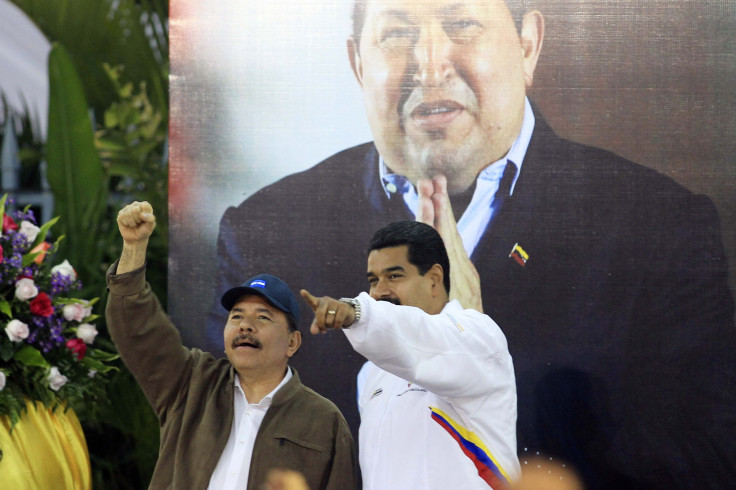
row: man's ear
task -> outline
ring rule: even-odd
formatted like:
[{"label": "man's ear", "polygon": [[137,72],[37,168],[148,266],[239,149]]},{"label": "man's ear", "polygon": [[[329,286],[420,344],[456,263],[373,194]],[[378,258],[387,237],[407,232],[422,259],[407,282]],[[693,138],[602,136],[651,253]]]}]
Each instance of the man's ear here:
[{"label": "man's ear", "polygon": [[434,264],[427,272],[432,282],[433,294],[443,293],[445,292],[444,285],[444,270],[440,264]]},{"label": "man's ear", "polygon": [[298,331],[290,332],[289,337],[289,344],[287,350],[287,357],[291,358],[298,350],[300,347],[302,340],[301,336],[301,332]]},{"label": "man's ear", "polygon": [[351,35],[347,40],[347,48],[350,65],[353,72],[361,88],[363,84],[362,79],[362,67],[359,50],[359,47]]},{"label": "man's ear", "polygon": [[532,10],[525,13],[523,18],[520,39],[523,57],[523,68],[526,87],[529,88],[533,85],[533,77],[537,62],[541,52],[544,38],[544,19],[541,13],[536,10]]}]

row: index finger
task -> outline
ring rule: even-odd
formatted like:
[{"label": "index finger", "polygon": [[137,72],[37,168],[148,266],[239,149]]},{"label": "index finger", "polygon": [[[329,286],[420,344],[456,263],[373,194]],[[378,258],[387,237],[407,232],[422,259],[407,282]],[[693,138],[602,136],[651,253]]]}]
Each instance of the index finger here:
[{"label": "index finger", "polygon": [[148,201],[142,201],[139,206],[140,214],[141,221],[152,222],[156,219],[155,218],[152,206]]},{"label": "index finger", "polygon": [[420,179],[417,181],[418,201],[418,207],[416,219],[418,221],[431,226],[434,226],[435,214],[434,209],[434,205],[432,201],[433,189],[433,184],[431,180],[427,179]]},{"label": "index finger", "polygon": [[139,205],[141,212],[147,213],[151,213],[153,212],[152,205],[147,201],[140,201]]},{"label": "index finger", "polygon": [[433,178],[434,189],[435,193],[432,198],[434,203],[435,217],[435,227],[445,240],[453,238],[455,234],[459,235],[456,222],[447,190],[447,183],[445,175],[439,175]]},{"label": "index finger", "polygon": [[446,176],[442,174],[437,174],[439,175],[434,176],[432,180],[433,186],[434,186],[433,190],[435,194],[447,194],[447,180]]},{"label": "index finger", "polygon": [[314,310],[316,310],[319,305],[319,299],[304,289],[300,289],[300,295],[304,298],[308,305]]}]

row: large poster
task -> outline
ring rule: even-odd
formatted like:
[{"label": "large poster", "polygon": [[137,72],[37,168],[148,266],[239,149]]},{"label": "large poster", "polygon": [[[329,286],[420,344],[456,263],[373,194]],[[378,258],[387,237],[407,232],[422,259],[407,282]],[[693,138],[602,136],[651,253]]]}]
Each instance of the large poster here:
[{"label": "large poster", "polygon": [[[733,443],[713,442],[717,426],[734,436],[733,400],[715,391],[734,391],[734,354],[728,350],[733,334],[733,299],[725,283],[736,284],[736,120],[732,109],[736,95],[736,3],[729,0],[690,1],[640,0],[621,2],[542,0],[525,4],[541,13],[538,61],[524,68],[526,91],[536,124],[506,215],[495,218],[471,256],[482,280],[484,307],[506,333],[517,371],[520,455],[537,451],[573,461],[592,488],[664,487],[664,482],[708,484],[733,474]],[[391,137],[381,133],[379,78],[391,70],[366,54],[351,68],[348,39],[354,29],[351,0],[307,1],[292,0],[203,2],[176,0],[171,2],[171,130],[169,306],[186,344],[222,354],[220,330],[227,312],[218,310],[218,291],[261,271],[282,276],[296,292],[303,287],[319,295],[352,296],[365,289],[365,248],[372,232],[387,221],[412,217],[403,200],[393,198],[381,177],[392,170]],[[337,402],[354,430],[359,422],[355,401],[355,376],[363,361],[338,333],[314,338],[306,333],[309,317],[304,311],[300,322],[306,340],[294,363],[304,383]],[[508,82],[515,67],[473,85],[471,70],[492,70],[499,49],[467,50],[472,33],[452,34],[455,12],[499,4],[496,0],[457,2],[434,0],[422,4],[446,8],[447,22],[439,22],[446,36],[429,51],[410,33],[399,42],[408,61],[421,52],[447,66],[477,92]],[[525,7],[510,1],[517,28],[523,33]],[[368,0],[368,6],[391,4],[401,11],[410,0]],[[280,179],[313,168],[260,192]],[[410,26],[421,25],[422,19],[407,19]],[[461,18],[463,29],[478,28]]]}]

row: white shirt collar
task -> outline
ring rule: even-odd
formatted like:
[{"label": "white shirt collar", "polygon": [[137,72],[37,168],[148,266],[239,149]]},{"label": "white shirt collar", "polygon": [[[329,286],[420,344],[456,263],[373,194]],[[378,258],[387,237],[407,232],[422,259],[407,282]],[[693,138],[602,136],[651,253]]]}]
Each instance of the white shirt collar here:
[{"label": "white shirt collar", "polygon": [[[273,390],[262,398],[256,405],[263,406],[267,407],[271,405],[274,396],[293,376],[291,368],[288,365],[283,379],[281,381]],[[236,375],[234,381],[236,397],[239,392],[242,395],[245,402],[247,405],[249,403],[240,382],[239,377],[236,372]]]}]

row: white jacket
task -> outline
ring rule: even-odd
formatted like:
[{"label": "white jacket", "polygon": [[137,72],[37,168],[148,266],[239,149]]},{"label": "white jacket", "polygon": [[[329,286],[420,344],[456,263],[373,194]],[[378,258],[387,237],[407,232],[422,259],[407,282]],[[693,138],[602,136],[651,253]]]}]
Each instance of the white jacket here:
[{"label": "white jacket", "polygon": [[369,359],[358,376],[359,405],[361,420],[359,436],[361,468],[365,490],[422,489],[503,489],[520,474],[516,450],[516,391],[513,365],[504,334],[491,318],[474,310],[463,310],[458,301],[449,302],[439,315],[430,315],[418,308],[376,301],[364,292],[357,296],[362,308],[361,319],[344,332],[354,349]]}]

